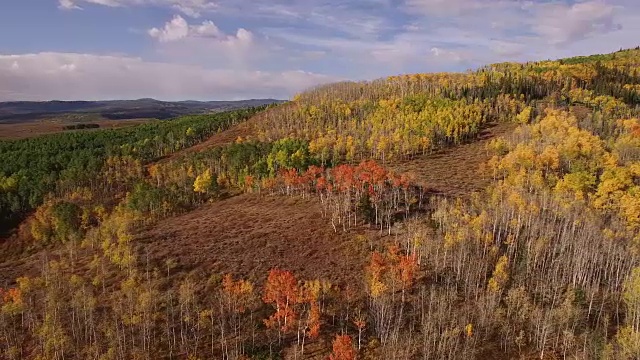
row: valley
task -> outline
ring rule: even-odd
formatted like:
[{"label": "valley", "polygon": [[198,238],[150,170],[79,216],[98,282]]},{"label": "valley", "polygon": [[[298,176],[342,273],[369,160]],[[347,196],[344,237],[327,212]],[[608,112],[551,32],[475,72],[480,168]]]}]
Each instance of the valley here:
[{"label": "valley", "polygon": [[141,99],[124,101],[61,101],[39,102],[8,102],[0,103],[0,140],[21,139],[67,131],[72,131],[74,126],[88,126],[104,129],[110,129],[142,124],[153,121],[170,119],[176,116],[202,114],[233,110],[253,106],[259,106],[283,102],[275,99],[256,99],[241,101],[216,101],[206,102],[192,101],[168,102],[151,99]]}]

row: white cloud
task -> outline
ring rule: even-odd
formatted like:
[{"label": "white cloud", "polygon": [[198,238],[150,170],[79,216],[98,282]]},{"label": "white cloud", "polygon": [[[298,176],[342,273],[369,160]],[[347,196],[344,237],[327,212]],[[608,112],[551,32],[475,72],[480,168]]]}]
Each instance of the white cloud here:
[{"label": "white cloud", "polygon": [[150,29],[148,32],[150,36],[157,39],[162,42],[174,41],[185,38],[189,35],[189,26],[185,19],[178,15],[176,15],[173,19],[165,24],[164,28],[161,29],[155,28]]},{"label": "white cloud", "polygon": [[450,62],[459,63],[463,63],[473,58],[471,54],[463,51],[458,51],[443,49],[437,47],[433,47],[430,51],[433,56],[431,59],[433,61]]},{"label": "white cloud", "polygon": [[76,5],[79,2],[85,2],[100,5],[112,7],[116,7],[123,6],[118,0],[59,0],[59,7],[66,9],[82,9]]},{"label": "white cloud", "polygon": [[616,23],[614,16],[615,7],[612,5],[599,0],[576,3],[572,5],[548,3],[539,5],[535,10],[537,14],[533,28],[538,34],[546,39],[552,44],[564,44],[574,42],[591,36],[595,34],[602,34],[620,29],[620,25]]},{"label": "white cloud", "polygon": [[81,10],[82,8],[76,5],[73,1],[74,0],[59,0],[59,8],[65,10]]},{"label": "white cloud", "polygon": [[[610,51],[627,46],[630,28],[638,28],[625,18],[635,17],[636,21],[640,11],[640,7],[636,0],[557,0],[553,1],[507,0],[405,0],[404,9],[412,18],[411,26],[404,29],[408,33],[420,33],[425,45],[443,50],[451,50],[477,66],[489,62],[512,61],[521,61],[588,54],[594,51]],[[615,41],[613,43],[604,39],[619,39],[620,45]]]},{"label": "white cloud", "polygon": [[334,59],[356,63],[360,72],[376,77],[387,75],[391,73],[418,71],[440,71],[461,64],[468,64],[473,58],[471,52],[465,49],[453,50],[444,46],[436,45],[440,39],[444,39],[448,36],[455,41],[458,37],[471,44],[477,43],[478,39],[468,37],[468,34],[458,34],[451,31],[447,31],[432,33],[423,32],[421,28],[414,27],[389,39],[382,40],[350,39],[335,37],[309,36],[271,29],[267,33],[270,37],[305,47],[312,46],[327,54],[332,54]]},{"label": "white cloud", "polygon": [[201,25],[192,27],[192,33],[199,35],[199,36],[212,37],[218,38],[223,36],[223,34],[217,26],[211,21],[204,21]]},{"label": "white cloud", "polygon": [[64,64],[59,67],[59,68],[61,71],[70,72],[74,72],[76,69],[76,67],[75,63],[67,63],[69,64]]},{"label": "white cloud", "polygon": [[526,49],[526,46],[520,43],[510,41],[500,40],[492,40],[489,46],[489,48],[499,56],[512,57],[521,55]]},{"label": "white cloud", "polygon": [[[71,100],[119,99],[149,97],[171,100],[190,99],[235,99],[265,97],[287,98],[306,88],[324,83],[336,81],[340,79],[309,72],[299,71],[268,72],[256,71],[213,70],[200,67],[165,63],[148,62],[139,58],[68,53],[39,53],[19,55],[0,55],[0,101],[15,100],[48,100],[52,99]],[[18,68],[13,68],[16,63],[20,64]]]},{"label": "white cloud", "polygon": [[200,17],[202,12],[215,10],[218,6],[216,2],[209,0],[59,0],[59,7],[62,9],[81,9],[77,4],[82,2],[92,4],[113,7],[148,6],[147,5],[155,6],[169,7],[181,12],[186,15],[192,17]]},{"label": "white cloud", "polygon": [[[153,57],[164,62],[164,70],[171,63],[178,63],[190,69],[218,68],[217,74],[235,72],[257,76],[280,74],[280,79],[308,78],[309,74],[286,71],[293,68],[340,75],[354,79],[369,79],[396,73],[442,71],[456,71],[501,61],[524,61],[608,52],[623,47],[635,47],[638,43],[640,4],[638,0],[362,0],[355,1],[333,0],[60,0],[60,8],[89,7],[89,3],[115,7],[156,6],[181,14],[145,32],[154,40]],[[203,15],[216,22],[189,19]],[[80,75],[85,67],[77,65],[73,72]],[[231,31],[217,26],[237,24]],[[21,61],[14,73],[20,73],[24,67]]]},{"label": "white cloud", "polygon": [[[170,3],[171,7],[176,10],[181,12],[188,16],[198,18],[196,17],[200,17],[202,12],[215,10],[218,6],[218,4],[212,1],[206,0],[164,0],[165,3]],[[155,2],[163,2],[157,0]]]},{"label": "white cloud", "polygon": [[227,69],[232,68],[237,70],[260,69],[263,61],[272,60],[275,50],[265,38],[258,38],[251,32],[243,28],[237,29],[233,34],[226,34],[211,21],[205,21],[198,25],[190,25],[182,16],[176,15],[172,20],[168,22],[161,28],[153,28],[147,31],[148,35],[157,41],[158,45],[156,49],[158,56],[171,62],[187,63]]},{"label": "white cloud", "polygon": [[189,25],[186,20],[177,14],[171,21],[167,22],[162,29],[157,28],[153,28],[148,31],[149,35],[161,42],[169,42],[176,41],[188,38],[206,38],[217,42],[226,44],[233,47],[246,45],[252,43],[254,37],[250,31],[242,28],[238,29],[235,35],[226,35],[211,21],[205,21],[200,25]]},{"label": "white cloud", "polygon": [[479,9],[495,7],[503,5],[504,1],[498,0],[489,1],[487,0],[405,0],[405,6],[409,12],[418,12],[430,16],[458,15],[464,13],[471,13]]}]

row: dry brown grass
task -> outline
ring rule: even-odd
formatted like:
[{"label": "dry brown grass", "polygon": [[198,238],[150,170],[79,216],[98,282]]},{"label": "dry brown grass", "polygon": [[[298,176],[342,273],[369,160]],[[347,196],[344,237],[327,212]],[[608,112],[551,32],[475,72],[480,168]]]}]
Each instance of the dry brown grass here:
[{"label": "dry brown grass", "polygon": [[414,174],[417,183],[435,193],[456,197],[465,197],[475,191],[483,190],[492,180],[480,172],[481,165],[487,162],[491,157],[486,148],[487,143],[495,138],[508,134],[515,129],[516,124],[498,124],[486,128],[480,135],[479,139],[473,142],[440,150],[432,154],[416,157],[410,160],[402,160],[392,162],[386,165],[397,172],[406,172]]},{"label": "dry brown grass", "polygon": [[[370,255],[369,244],[356,235],[364,234],[373,243],[392,241],[392,237],[381,237],[377,231],[362,227],[349,233],[334,232],[328,220],[321,216],[321,206],[316,196],[308,199],[260,194],[244,194],[203,205],[190,212],[166,219],[137,231],[133,241],[139,265],[166,271],[168,261],[174,262],[169,281],[173,283],[186,276],[192,276],[203,283],[213,274],[222,275],[227,273],[253,281],[260,290],[270,269],[278,268],[292,271],[298,279],[326,279],[339,286],[349,285],[361,293],[365,271]],[[485,146],[494,137],[506,135],[516,127],[511,124],[501,124],[486,129],[478,141],[442,150],[433,154],[387,164],[391,168],[398,171],[414,173],[418,182],[435,192],[451,196],[467,196],[473,191],[483,188],[490,181],[479,174],[480,165],[490,159]],[[0,286],[12,284],[18,276],[39,274],[43,264],[47,261],[65,256],[64,246],[60,245],[53,249],[31,249],[24,239],[27,229],[23,226],[8,242],[0,242]],[[205,142],[173,155],[180,156],[233,142],[238,138],[252,135],[254,119],[214,135]],[[328,336],[307,345],[305,359],[325,359],[332,346]],[[76,271],[87,276],[90,256],[77,254]],[[500,353],[490,344],[479,358],[490,358]],[[292,358],[293,348],[286,348],[284,358]],[[109,279],[107,283],[116,284],[116,279]]]},{"label": "dry brown grass", "polygon": [[329,222],[321,216],[321,208],[316,199],[252,194],[246,194],[204,205],[189,213],[165,220],[138,234],[135,242],[140,259],[148,256],[151,267],[165,268],[165,262],[170,259],[177,264],[174,271],[210,274],[231,274],[263,284],[270,269],[277,268],[292,271],[299,279],[326,279],[336,284],[361,286],[362,280],[362,271],[368,256],[367,245],[356,241],[356,232],[335,234]]},{"label": "dry brown grass", "polygon": [[[355,240],[358,233],[365,233],[375,241],[380,241],[377,232],[363,229],[349,233],[334,232],[327,219],[322,218],[320,204],[316,198],[308,199],[246,194],[204,205],[188,213],[163,220],[137,233],[135,243],[140,261],[145,262],[148,256],[150,266],[166,270],[166,261],[170,259],[178,265],[172,271],[178,274],[220,274],[229,273],[246,278],[261,284],[271,268],[280,268],[292,271],[301,279],[327,279],[337,284],[362,286],[363,270],[369,255],[368,246]],[[490,181],[479,174],[480,165],[490,159],[485,146],[494,137],[507,134],[516,127],[512,124],[501,124],[486,129],[478,141],[442,150],[433,154],[387,164],[396,171],[413,172],[419,182],[435,192],[451,196],[467,196],[473,191],[481,189]],[[0,242],[0,285],[13,282],[17,276],[36,273],[46,257],[64,251],[39,250],[29,249],[29,243],[15,235],[10,239]],[[239,136],[252,135],[252,120],[215,135],[203,143],[173,155],[179,156],[232,142]]]},{"label": "dry brown grass", "polygon": [[[169,258],[177,263],[176,272],[214,273],[221,274],[228,273],[260,282],[264,281],[269,270],[273,268],[292,270],[298,277],[307,279],[324,278],[342,284],[362,284],[363,270],[368,257],[367,245],[356,241],[356,233],[365,233],[375,241],[379,240],[376,232],[362,229],[348,234],[334,232],[327,219],[321,217],[321,206],[316,198],[306,199],[246,194],[204,205],[191,212],[162,221],[137,235],[139,257],[146,257],[147,251],[152,266],[162,268]],[[483,188],[490,180],[479,175],[480,165],[490,159],[485,146],[492,138],[509,133],[515,126],[510,123],[490,127],[484,131],[478,141],[446,149],[433,154],[387,164],[397,171],[412,171],[416,176],[418,181],[435,192],[453,196],[467,196],[473,191]],[[188,149],[178,156],[231,142],[239,136],[246,136],[251,133],[251,123],[244,123],[227,131],[214,135],[204,143]]]},{"label": "dry brown grass", "polygon": [[52,251],[48,249],[43,249],[32,242],[30,234],[29,223],[34,217],[30,216],[22,222],[18,228],[5,238],[0,238],[0,287],[7,287],[15,283],[16,279],[21,276],[35,276],[40,275],[40,270],[45,262],[56,258],[51,256]]}]

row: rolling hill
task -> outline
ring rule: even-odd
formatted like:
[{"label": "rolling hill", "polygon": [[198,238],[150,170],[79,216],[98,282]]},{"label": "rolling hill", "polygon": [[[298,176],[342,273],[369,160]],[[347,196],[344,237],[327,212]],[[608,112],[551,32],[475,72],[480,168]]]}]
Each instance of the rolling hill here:
[{"label": "rolling hill", "polygon": [[90,101],[57,101],[35,102],[6,102],[0,103],[0,123],[12,123],[33,121],[45,117],[63,114],[94,114],[110,120],[144,118],[168,119],[183,115],[207,113],[218,111],[227,111],[241,108],[259,106],[282,102],[281,100],[269,99],[256,99],[236,101],[189,101],[169,102],[152,99],[139,99],[137,100]]},{"label": "rolling hill", "polygon": [[11,228],[0,244],[0,350],[8,358],[327,359],[448,359],[632,359],[640,357],[640,48],[612,53],[537,62],[492,64],[466,73],[410,74],[363,82],[343,82],[310,89],[286,103],[211,114],[192,115],[119,129],[63,133],[16,141],[0,141],[0,217]]}]

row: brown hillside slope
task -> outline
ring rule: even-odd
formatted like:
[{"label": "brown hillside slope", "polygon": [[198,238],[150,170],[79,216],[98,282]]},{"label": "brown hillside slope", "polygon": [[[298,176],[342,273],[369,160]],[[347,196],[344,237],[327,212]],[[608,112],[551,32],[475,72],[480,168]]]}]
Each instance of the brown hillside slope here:
[{"label": "brown hillside slope", "polygon": [[[214,273],[230,273],[262,283],[271,268],[281,268],[293,271],[300,278],[325,278],[337,283],[362,285],[362,270],[368,256],[367,244],[357,244],[356,234],[334,233],[328,219],[322,218],[320,205],[317,198],[306,199],[252,194],[247,194],[204,205],[189,213],[165,220],[139,233],[136,240],[140,258],[148,256],[152,266],[162,268],[167,260],[175,261],[179,272]],[[417,157],[411,160],[394,162],[387,165],[398,171],[410,171],[414,173],[418,182],[427,186],[434,192],[452,196],[466,196],[486,185],[488,180],[479,175],[480,165],[489,159],[485,144],[495,137],[509,133],[516,126],[510,124],[493,126],[485,130],[478,141],[446,149],[430,155]],[[204,148],[243,133],[244,129],[235,128],[216,135],[198,147]],[[369,231],[370,238],[377,237],[377,231]],[[198,151],[191,147],[188,151]]]},{"label": "brown hillside slope", "polygon": [[362,279],[356,275],[361,274],[367,254],[366,247],[357,243],[355,234],[335,233],[327,220],[321,216],[321,208],[316,199],[308,199],[252,194],[246,194],[204,205],[189,213],[165,220],[137,235],[136,242],[141,259],[148,253],[150,264],[154,267],[162,268],[168,259],[176,263],[176,271],[212,274],[231,274],[262,283],[270,269],[275,268],[290,270],[300,278],[311,279],[327,279],[334,283],[360,286]]},{"label": "brown hillside slope", "polygon": [[490,126],[481,132],[479,139],[473,142],[440,150],[432,154],[416,157],[410,160],[402,160],[392,162],[386,165],[398,172],[406,172],[414,174],[416,182],[434,193],[456,197],[466,197],[474,191],[482,190],[489,184],[491,179],[485,177],[479,171],[482,164],[488,161],[491,157],[487,150],[486,146],[492,139],[510,134],[517,126],[509,123]]},{"label": "brown hillside slope", "polygon": [[[272,267],[282,267],[296,272],[301,277],[324,278],[343,283],[354,283],[360,286],[363,280],[356,275],[361,273],[368,246],[355,243],[355,234],[335,234],[327,219],[322,218],[320,206],[315,198],[307,200],[274,196],[261,196],[248,194],[205,205],[186,214],[164,220],[138,234],[140,258],[145,258],[147,249],[154,266],[165,267],[164,262],[170,258],[178,263],[177,271],[204,271],[222,273],[228,272],[262,281]],[[414,172],[417,182],[426,186],[434,192],[450,196],[465,196],[485,186],[489,181],[478,174],[479,166],[490,158],[485,148],[490,139],[508,134],[516,127],[511,124],[500,124],[486,129],[478,141],[442,150],[433,154],[386,164],[397,172]],[[21,252],[30,247],[27,240],[14,238],[0,242],[0,286],[13,283],[16,277],[26,274],[36,275],[44,259],[56,258],[57,251],[52,249]],[[254,119],[214,135],[206,141],[172,156],[179,156],[232,142],[238,137],[250,135]]]}]

